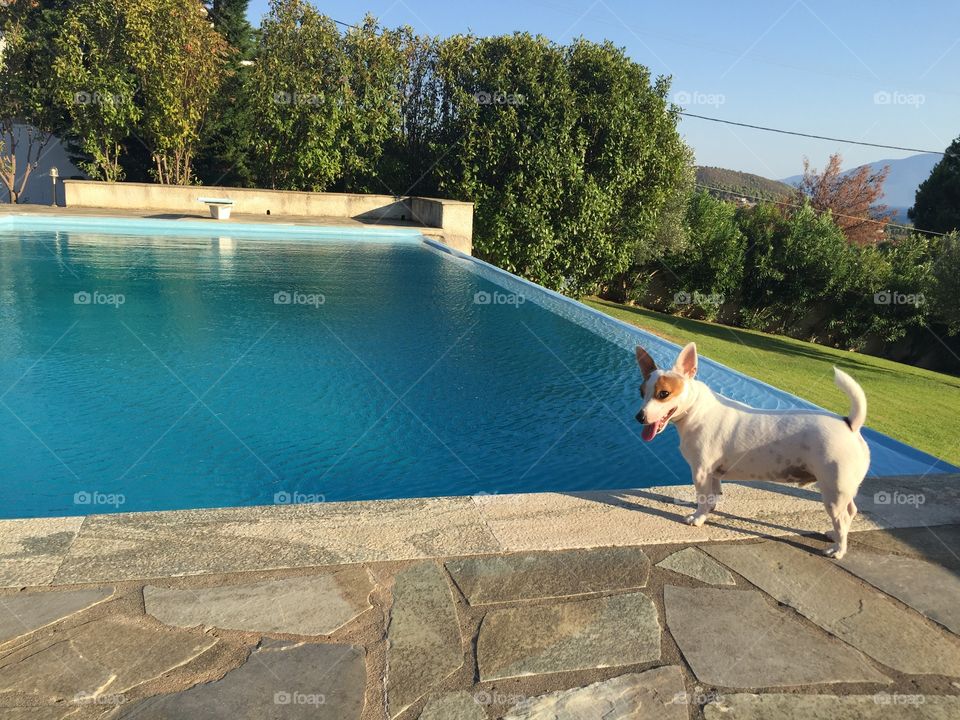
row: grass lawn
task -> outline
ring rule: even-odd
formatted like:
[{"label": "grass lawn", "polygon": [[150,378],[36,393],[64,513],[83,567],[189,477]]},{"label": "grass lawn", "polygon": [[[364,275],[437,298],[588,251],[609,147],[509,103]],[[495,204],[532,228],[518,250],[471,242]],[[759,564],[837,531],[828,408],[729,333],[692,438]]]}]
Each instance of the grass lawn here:
[{"label": "grass lawn", "polygon": [[826,347],[785,337],[668,315],[588,297],[584,302],[594,308],[680,345],[694,340],[702,355],[838,413],[845,415],[849,408],[848,400],[833,383],[832,366],[836,365],[850,374],[863,386],[868,399],[868,426],[956,465],[960,465],[960,378],[870,356]]}]

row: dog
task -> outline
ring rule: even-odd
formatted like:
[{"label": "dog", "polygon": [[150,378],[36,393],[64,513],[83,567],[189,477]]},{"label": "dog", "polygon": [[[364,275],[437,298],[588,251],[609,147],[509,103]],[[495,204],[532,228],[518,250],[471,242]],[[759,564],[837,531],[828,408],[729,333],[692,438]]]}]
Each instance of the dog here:
[{"label": "dog", "polygon": [[650,442],[672,422],[679,432],[681,454],[690,466],[697,497],[697,510],[686,518],[686,523],[700,527],[717,505],[722,480],[769,481],[810,485],[816,482],[834,529],[826,534],[835,542],[823,554],[840,560],[847,551],[847,533],[858,510],[853,500],[870,464],[870,451],[860,432],[866,418],[867,402],[862,388],[847,374],[834,367],[835,383],[850,399],[851,411],[845,418],[820,410],[760,410],[720,395],[696,378],[699,363],[695,343],[690,343],[681,350],[671,370],[658,369],[653,359],[642,347],[636,347],[636,357],[644,380],[641,386],[642,406],[635,419],[643,425],[642,440]]}]

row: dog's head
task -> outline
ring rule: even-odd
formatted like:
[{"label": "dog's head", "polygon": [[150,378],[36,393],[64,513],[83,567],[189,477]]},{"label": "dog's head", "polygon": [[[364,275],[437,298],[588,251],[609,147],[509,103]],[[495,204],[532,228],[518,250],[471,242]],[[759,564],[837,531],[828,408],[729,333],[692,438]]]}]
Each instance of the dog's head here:
[{"label": "dog's head", "polygon": [[696,377],[698,360],[695,343],[690,343],[681,350],[672,369],[664,370],[657,368],[654,359],[642,348],[637,346],[636,355],[643,377],[643,382],[640,388],[643,403],[635,418],[643,425],[642,438],[646,441],[650,441],[664,429],[677,412],[685,410],[690,401],[692,381]]}]

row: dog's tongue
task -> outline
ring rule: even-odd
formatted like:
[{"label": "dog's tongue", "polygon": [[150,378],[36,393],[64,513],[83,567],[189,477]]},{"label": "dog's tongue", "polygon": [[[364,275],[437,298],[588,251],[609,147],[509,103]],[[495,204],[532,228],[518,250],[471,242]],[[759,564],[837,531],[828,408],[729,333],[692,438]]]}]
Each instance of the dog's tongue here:
[{"label": "dog's tongue", "polygon": [[655,437],[656,433],[656,425],[657,424],[653,423],[643,425],[642,435],[642,439],[649,442]]}]

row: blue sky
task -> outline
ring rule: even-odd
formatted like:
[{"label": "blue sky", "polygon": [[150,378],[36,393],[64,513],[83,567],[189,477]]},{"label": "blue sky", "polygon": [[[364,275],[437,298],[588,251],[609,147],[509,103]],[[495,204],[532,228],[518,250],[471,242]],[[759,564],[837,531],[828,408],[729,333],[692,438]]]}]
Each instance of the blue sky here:
[{"label": "blue sky", "polygon": [[[315,5],[332,18],[353,24],[369,11],[389,27],[408,24],[420,32],[444,36],[471,31],[482,36],[529,30],[562,43],[579,35],[592,40],[610,39],[657,74],[672,75],[674,99],[693,113],[808,133],[942,151],[960,130],[960,3],[950,0],[907,3],[884,0],[849,2],[810,0],[774,0],[731,3],[610,0],[485,0],[478,2],[423,0],[316,0]],[[822,168],[830,152],[842,151],[847,168],[879,159],[905,157],[911,153],[784,136],[686,118],[681,123],[682,134],[695,151],[698,164],[726,167],[780,179],[801,172],[803,155]],[[268,0],[252,0],[249,14],[255,25],[268,8]]]}]

